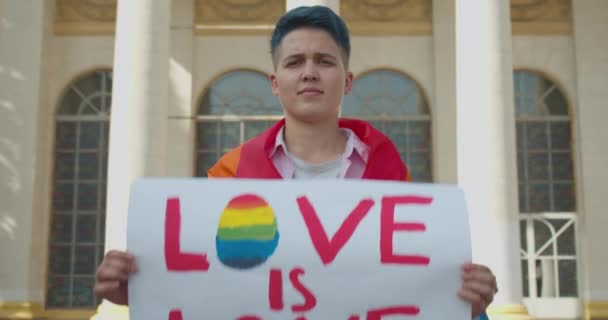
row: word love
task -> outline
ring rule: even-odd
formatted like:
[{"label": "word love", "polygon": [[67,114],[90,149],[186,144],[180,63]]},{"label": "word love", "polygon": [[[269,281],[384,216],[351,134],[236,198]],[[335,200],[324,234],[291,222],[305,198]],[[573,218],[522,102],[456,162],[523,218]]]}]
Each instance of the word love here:
[{"label": "word love", "polygon": [[[426,232],[426,224],[414,221],[395,221],[395,210],[397,206],[428,206],[434,201],[432,197],[403,195],[382,197],[380,205],[380,232],[379,237],[380,263],[384,265],[388,264],[426,266],[430,265],[430,257],[425,255],[405,253],[398,253],[394,251],[393,240],[394,234],[398,232]],[[297,204],[302,218],[313,246],[321,261],[326,267],[331,265],[356,230],[360,223],[376,204],[374,200],[368,198],[360,200],[353,210],[347,215],[335,233],[329,237],[312,203],[305,195],[296,199]],[[182,251],[180,243],[181,219],[180,198],[170,198],[166,201],[164,244],[165,263],[168,271],[177,272],[189,272],[194,271],[205,272],[209,270],[210,264],[206,253],[191,253]],[[292,306],[291,312],[305,312],[313,310],[316,305],[316,296],[302,282],[300,278],[306,272],[301,268],[295,268],[289,272],[289,279],[292,285],[304,298],[304,304]],[[273,311],[279,312],[284,309],[283,300],[283,280],[282,269],[271,269],[269,279],[269,308]],[[381,320],[382,316],[395,315],[406,315],[413,316],[418,314],[421,310],[416,306],[405,305],[401,306],[391,306],[367,311],[366,320]],[[175,309],[169,313],[169,320],[182,320],[181,310]],[[255,315],[244,315],[235,320],[263,320]],[[347,320],[359,320],[359,315],[351,315]],[[306,317],[300,316],[295,320],[304,320]]]}]

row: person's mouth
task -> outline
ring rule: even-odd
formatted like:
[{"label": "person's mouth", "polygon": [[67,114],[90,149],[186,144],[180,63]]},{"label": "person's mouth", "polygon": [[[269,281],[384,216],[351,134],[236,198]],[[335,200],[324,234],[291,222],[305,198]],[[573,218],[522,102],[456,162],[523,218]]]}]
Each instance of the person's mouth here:
[{"label": "person's mouth", "polygon": [[311,87],[307,87],[303,89],[299,91],[298,90],[298,95],[313,96],[317,96],[323,94],[323,90],[317,88]]}]

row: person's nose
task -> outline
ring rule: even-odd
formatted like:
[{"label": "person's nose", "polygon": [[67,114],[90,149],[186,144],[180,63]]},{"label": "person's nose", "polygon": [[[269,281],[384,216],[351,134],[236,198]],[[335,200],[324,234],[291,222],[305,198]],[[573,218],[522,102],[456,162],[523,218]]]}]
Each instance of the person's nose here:
[{"label": "person's nose", "polygon": [[303,72],[302,75],[302,80],[305,81],[318,81],[319,79],[319,75],[318,70],[316,64],[312,61],[307,61],[304,66]]}]

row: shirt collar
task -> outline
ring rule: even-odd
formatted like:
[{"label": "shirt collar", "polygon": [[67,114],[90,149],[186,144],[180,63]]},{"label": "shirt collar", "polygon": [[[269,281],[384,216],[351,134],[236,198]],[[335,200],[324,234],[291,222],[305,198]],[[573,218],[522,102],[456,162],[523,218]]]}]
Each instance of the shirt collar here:
[{"label": "shirt collar", "polygon": [[[369,154],[369,148],[351,129],[345,128],[340,128],[344,133],[347,137],[347,141],[345,150],[344,154],[344,158],[347,159],[356,154],[358,156],[362,159],[364,163],[367,163],[368,158]],[[274,146],[269,155],[271,159],[278,152],[287,152],[287,147],[284,138],[284,125],[278,132],[276,137]]]}]

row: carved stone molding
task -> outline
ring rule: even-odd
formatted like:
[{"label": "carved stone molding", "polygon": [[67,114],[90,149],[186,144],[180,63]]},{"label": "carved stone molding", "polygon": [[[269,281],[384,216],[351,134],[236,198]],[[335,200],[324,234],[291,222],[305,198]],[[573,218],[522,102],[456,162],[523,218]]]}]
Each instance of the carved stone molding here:
[{"label": "carved stone molding", "polygon": [[[357,35],[385,35],[432,34],[432,0],[341,0],[340,13],[347,23],[352,34]],[[285,11],[285,0],[195,0],[195,25],[197,34],[268,34],[273,28],[276,21]],[[113,34],[115,27],[117,0],[56,0],[55,33],[61,35],[80,35]],[[512,27],[513,34],[572,34],[572,0],[510,0]]]},{"label": "carved stone molding", "polygon": [[572,7],[571,0],[511,0],[511,15],[513,34],[568,34],[572,33]]},{"label": "carved stone molding", "polygon": [[195,9],[195,25],[197,34],[223,34],[227,33],[244,34],[256,34],[260,33],[267,34],[274,28],[274,24],[285,11],[285,0],[196,0]]},{"label": "carved stone molding", "polygon": [[366,35],[417,34],[432,34],[432,0],[341,0],[340,13],[347,23],[352,34]]},{"label": "carved stone molding", "polygon": [[58,34],[72,34],[76,35],[81,34],[89,35],[94,34],[113,34],[115,27],[117,0],[56,0],[55,23],[55,32]]}]

